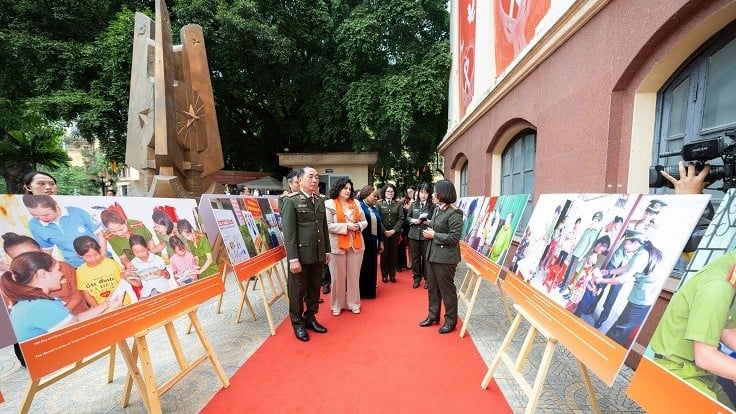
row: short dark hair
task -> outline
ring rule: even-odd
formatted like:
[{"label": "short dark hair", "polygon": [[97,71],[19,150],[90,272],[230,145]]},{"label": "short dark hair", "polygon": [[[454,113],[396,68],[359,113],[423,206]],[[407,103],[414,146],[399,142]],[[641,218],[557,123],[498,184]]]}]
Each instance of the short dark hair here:
[{"label": "short dark hair", "polygon": [[329,198],[334,199],[338,197],[341,190],[348,184],[350,184],[350,188],[351,190],[349,195],[349,199],[353,199],[353,193],[354,187],[353,182],[348,178],[344,177],[339,179],[335,182],[330,190]]},{"label": "short dark hair", "polygon": [[53,176],[48,173],[39,171],[31,171],[24,175],[23,180],[22,178],[23,187],[27,194],[32,194],[28,188],[32,182],[36,175],[41,175],[49,177],[56,185],[57,181]]},{"label": "short dark hair", "polygon": [[444,179],[436,182],[434,186],[435,192],[435,196],[438,201],[449,204],[454,203],[457,199],[457,194],[454,185],[448,180]]},{"label": "short dark hair", "polygon": [[314,167],[307,165],[297,170],[297,176],[300,178],[305,174],[307,169],[314,169]]},{"label": "short dark hair", "polygon": [[380,196],[382,199],[385,198],[385,193],[388,188],[392,188],[394,192],[395,197],[396,196],[398,195],[397,192],[396,186],[390,183],[385,183],[387,184],[384,184],[380,191]]},{"label": "short dark hair", "polygon": [[423,182],[417,187],[416,193],[418,193],[422,190],[425,190],[430,196],[432,193],[432,187],[429,183]]},{"label": "short dark hair", "polygon": [[286,176],[286,178],[287,182],[291,182],[292,179],[298,175],[298,171],[296,170],[291,170]]},{"label": "short dark hair", "polygon": [[359,193],[358,197],[360,200],[364,200],[366,198],[371,194],[376,191],[375,187],[370,185],[367,185],[363,187]]}]

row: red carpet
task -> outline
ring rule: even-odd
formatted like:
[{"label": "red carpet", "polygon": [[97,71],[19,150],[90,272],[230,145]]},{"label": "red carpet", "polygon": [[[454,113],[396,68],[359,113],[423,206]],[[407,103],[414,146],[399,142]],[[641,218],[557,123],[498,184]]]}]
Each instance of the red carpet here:
[{"label": "red carpet", "polygon": [[426,316],[427,292],[424,288],[412,289],[410,270],[398,274],[398,283],[379,284],[377,299],[362,301],[362,313],[357,315],[345,310],[338,318],[330,313],[327,296],[317,316],[319,322],[330,330],[326,335],[309,331],[311,340],[304,344],[295,338],[288,317],[278,327],[276,336],[270,336],[233,376],[230,387],[217,393],[201,413],[347,413],[405,412],[410,413],[486,412],[497,413],[512,412],[494,381],[485,391],[479,386],[487,367],[468,335],[464,338],[459,337],[459,330],[445,335],[437,334],[438,325],[421,329],[417,324]]}]

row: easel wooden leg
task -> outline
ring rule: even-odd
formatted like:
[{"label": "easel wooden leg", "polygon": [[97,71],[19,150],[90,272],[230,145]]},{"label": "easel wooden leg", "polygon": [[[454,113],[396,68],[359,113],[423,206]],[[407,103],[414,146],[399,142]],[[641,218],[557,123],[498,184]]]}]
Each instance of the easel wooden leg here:
[{"label": "easel wooden leg", "polygon": [[494,374],[503,355],[504,355],[521,323],[522,319],[521,314],[517,314],[513,321],[511,326],[489,368],[481,383],[482,389],[487,389],[488,385]]},{"label": "easel wooden leg", "polygon": [[535,413],[546,377],[557,342],[554,338],[548,338],[544,353],[543,354],[534,384],[529,395],[529,402],[525,411],[528,414]]},{"label": "easel wooden leg", "polygon": [[255,321],[256,317],[251,303],[247,295],[248,287],[251,282],[250,278],[245,281],[245,286],[242,282],[238,282],[239,289],[241,290],[241,299],[238,311],[236,315],[236,323],[239,323],[242,313],[244,306],[247,306],[248,311],[252,320]]},{"label": "easel wooden leg", "polygon": [[600,409],[599,403],[595,394],[592,383],[589,376],[587,368],[582,362],[578,361],[581,371],[584,385],[590,397],[591,401],[591,405],[594,413],[598,414],[602,413]]},{"label": "easel wooden leg", "polygon": [[[174,353],[176,359],[179,366],[183,371],[187,366],[187,364],[181,345],[172,322],[165,324],[165,329]],[[191,321],[190,324],[191,327]]]},{"label": "easel wooden leg", "polygon": [[145,335],[141,335],[134,338],[135,343],[138,349],[139,359],[141,363],[142,375],[145,386],[145,391],[141,395],[145,395],[148,402],[148,412],[151,414],[158,414],[162,412],[160,404],[159,394],[154,373],[150,354]]},{"label": "easel wooden leg", "polygon": [[[232,267],[228,260],[223,260],[223,262],[221,268],[221,273],[223,281],[223,286],[227,280],[228,270],[232,270]],[[218,301],[216,307],[216,313],[221,313],[221,309],[224,295],[224,290],[218,297]]]},{"label": "easel wooden leg", "polygon": [[208,356],[223,387],[227,388],[230,384],[228,379],[210,343],[204,334],[202,327],[195,312],[190,312],[189,317],[202,344]]},{"label": "easel wooden leg", "polygon": [[137,365],[138,355],[137,343],[134,340],[132,350],[128,346],[127,342],[124,340],[118,343],[118,348],[119,348],[128,368],[128,374],[124,386],[121,406],[124,408],[128,406],[131,393],[132,384],[135,383],[142,397],[144,405],[149,409],[148,395],[146,391],[146,386]]},{"label": "easel wooden leg", "polygon": [[114,379],[115,366],[116,354],[116,345],[114,344],[110,346],[109,351],[110,359],[109,357],[108,368],[108,372],[107,383],[112,383]]},{"label": "easel wooden leg", "polygon": [[40,389],[39,385],[41,380],[33,380],[29,385],[25,398],[21,407],[18,413],[24,414],[28,413],[32,402],[36,394]]},{"label": "easel wooden leg", "polygon": [[469,267],[464,276],[464,277],[458,290],[458,296],[461,296],[463,291],[464,293],[467,287],[466,285],[468,282],[469,277],[472,271]]},{"label": "easel wooden leg", "polygon": [[276,331],[275,322],[274,324],[273,315],[271,309],[271,301],[268,299],[265,286],[263,280],[264,275],[260,272],[257,277],[257,281],[261,283],[261,291],[266,313],[266,314],[270,329],[272,335],[275,335]]},{"label": "easel wooden leg", "polygon": [[475,278],[468,283],[470,283],[468,287],[469,288],[473,285],[473,291],[470,299],[468,303],[465,317],[463,321],[463,325],[460,332],[460,338],[464,337],[466,331],[470,323],[470,320],[476,299],[481,285],[482,279],[481,275],[475,275]]},{"label": "easel wooden leg", "polygon": [[279,286],[284,295],[287,304],[289,300],[288,296],[287,283],[288,274],[287,271],[285,264],[284,266],[285,259],[279,262],[278,279]]},{"label": "easel wooden leg", "polygon": [[509,322],[512,322],[513,319],[512,314],[504,293],[500,285],[500,278],[496,285],[499,291],[499,296],[503,306],[503,308],[508,318]]}]

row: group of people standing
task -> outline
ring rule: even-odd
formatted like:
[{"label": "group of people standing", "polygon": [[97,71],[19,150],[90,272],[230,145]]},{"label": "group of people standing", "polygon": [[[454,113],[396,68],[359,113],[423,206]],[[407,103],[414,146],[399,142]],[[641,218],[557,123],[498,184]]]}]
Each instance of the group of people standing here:
[{"label": "group of people standing", "polygon": [[326,333],[327,329],[316,320],[323,269],[327,265],[331,279],[329,287],[323,290],[331,293],[329,305],[332,315],[339,316],[344,309],[358,315],[361,311],[361,298],[376,298],[378,270],[383,283],[396,282],[396,273],[401,267],[399,261],[401,238],[408,239],[414,288],[418,288],[423,278],[428,292],[429,314],[419,325],[425,327],[439,323],[441,301],[445,303],[445,322],[438,332],[445,333],[454,331],[457,321],[457,296],[454,284],[455,269],[460,260],[459,243],[462,230],[463,214],[453,204],[458,197],[451,181],[441,180],[436,183],[434,195],[430,184],[423,183],[415,195],[410,191],[408,203],[398,199],[396,186],[387,183],[380,190],[368,185],[357,191],[349,178],[337,179],[326,196],[318,193],[319,175],[313,167],[299,169],[295,176],[287,176],[293,191],[282,195],[279,202],[281,213],[285,247],[289,266],[287,287],[289,298],[289,315],[297,340],[309,341],[308,329],[318,333]]}]

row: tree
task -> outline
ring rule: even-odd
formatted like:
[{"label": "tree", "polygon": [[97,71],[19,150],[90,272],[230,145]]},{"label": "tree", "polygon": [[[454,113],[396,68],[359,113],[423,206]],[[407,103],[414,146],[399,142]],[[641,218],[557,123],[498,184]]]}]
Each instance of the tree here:
[{"label": "tree", "polygon": [[8,131],[6,138],[0,142],[0,162],[2,162],[2,174],[6,184],[7,191],[11,193],[23,193],[22,179],[25,174],[42,166],[53,168],[69,165],[69,158],[66,152],[62,147],[63,130],[57,126],[49,124],[38,124],[25,131]]}]

